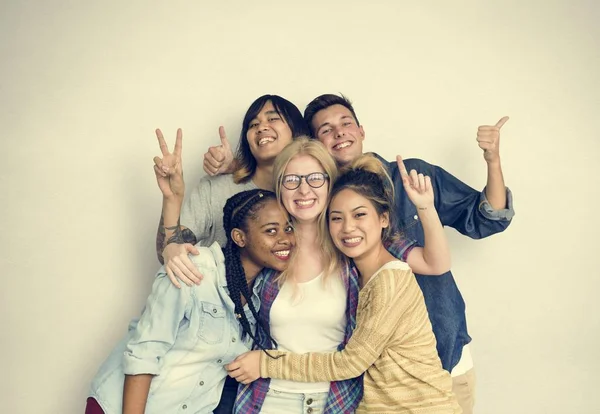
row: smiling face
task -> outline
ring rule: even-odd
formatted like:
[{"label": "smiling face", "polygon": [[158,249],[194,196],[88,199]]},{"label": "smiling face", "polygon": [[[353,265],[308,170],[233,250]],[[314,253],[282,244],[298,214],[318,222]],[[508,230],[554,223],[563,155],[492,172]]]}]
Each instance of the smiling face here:
[{"label": "smiling face", "polygon": [[344,189],[335,195],[330,203],[328,219],[329,225],[329,231],[335,245],[343,254],[354,259],[360,259],[380,249],[382,245],[382,229],[389,227],[389,218],[387,212],[379,215],[370,200],[350,189]]},{"label": "smiling face", "polygon": [[[287,211],[297,220],[301,222],[309,222],[314,221],[318,218],[319,214],[323,212],[327,205],[329,185],[329,180],[326,179],[324,184],[318,188],[314,188],[309,185],[305,178],[301,178],[299,187],[291,191],[283,186],[280,189],[282,202]],[[309,155],[298,155],[290,160],[284,172],[284,176],[292,174],[300,176],[308,176],[314,173],[320,173],[325,174],[325,171],[321,164],[313,157]]]},{"label": "smiling face", "polygon": [[279,206],[276,199],[271,199],[266,202],[251,215],[247,219],[245,230],[233,229],[233,237],[237,244],[243,248],[241,254],[242,262],[251,262],[257,268],[267,267],[281,272],[287,268],[288,262],[295,244],[295,236],[286,214]]},{"label": "smiling face", "polygon": [[362,127],[358,125],[350,110],[342,105],[337,104],[328,107],[316,113],[312,120],[312,126],[316,136],[324,145],[340,166],[345,165],[351,162],[362,154],[363,150],[364,131]]},{"label": "smiling face", "polygon": [[258,164],[266,162],[272,162],[285,146],[292,142],[292,132],[289,126],[285,120],[275,109],[271,101],[267,101],[255,118],[248,123],[248,129],[246,136],[251,152]]}]

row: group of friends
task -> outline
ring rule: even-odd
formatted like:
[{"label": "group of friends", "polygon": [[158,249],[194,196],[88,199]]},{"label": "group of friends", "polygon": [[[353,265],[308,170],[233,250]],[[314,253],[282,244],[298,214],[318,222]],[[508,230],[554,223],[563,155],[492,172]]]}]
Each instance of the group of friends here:
[{"label": "group of friends", "polygon": [[476,136],[487,166],[487,184],[482,191],[475,190],[441,168],[418,159],[388,161],[375,153],[363,154],[364,131],[350,101],[342,95],[325,94],[313,99],[302,114],[294,104],[277,95],[263,95],[254,101],[245,114],[235,156],[222,126],[219,130],[222,144],[209,148],[204,159],[205,176],[186,196],[182,168],[182,133],[179,129],[171,152],[160,130],[156,131],[162,154],[154,159],[154,171],[164,199],[156,244],[161,266],[141,316],[130,323],[128,333],[101,366],[92,383],[85,414],[226,413],[386,413],[473,413],[475,379],[463,299],[450,270],[450,250],[442,227],[449,226],[476,240],[505,230],[514,216],[511,194],[504,182],[499,153],[500,130],[508,117],[493,125],[480,126]]}]

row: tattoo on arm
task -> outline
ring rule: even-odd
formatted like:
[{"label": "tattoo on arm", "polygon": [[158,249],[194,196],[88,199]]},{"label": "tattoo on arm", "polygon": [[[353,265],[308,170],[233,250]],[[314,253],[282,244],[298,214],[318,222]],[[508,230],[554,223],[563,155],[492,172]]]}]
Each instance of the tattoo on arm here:
[{"label": "tattoo on arm", "polygon": [[[164,226],[164,218],[161,214],[156,240],[156,250],[158,258],[161,264],[164,264],[164,259],[162,254],[166,246],[171,243],[183,244],[185,243],[196,244],[197,240],[193,232],[186,227],[180,225],[179,218],[177,225],[168,227]],[[167,231],[171,234],[167,239]]]},{"label": "tattoo on arm", "polygon": [[181,229],[179,218],[177,224],[178,225],[167,227],[163,226],[164,230],[163,231],[167,230],[173,233],[172,234],[167,240],[166,243],[163,247],[171,243],[183,244],[184,242],[183,236],[182,233],[182,227]]},{"label": "tattoo on arm", "polygon": [[156,251],[158,259],[161,264],[164,264],[164,257],[163,259],[162,253],[164,249],[165,243],[164,245],[166,234],[165,235],[164,223],[164,219],[162,213],[161,215],[157,231],[156,242]]}]

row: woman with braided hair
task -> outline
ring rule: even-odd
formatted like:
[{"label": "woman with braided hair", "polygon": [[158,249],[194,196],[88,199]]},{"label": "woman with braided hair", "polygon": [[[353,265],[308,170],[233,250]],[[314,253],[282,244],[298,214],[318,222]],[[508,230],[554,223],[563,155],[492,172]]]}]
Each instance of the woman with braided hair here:
[{"label": "woman with braided hair", "polygon": [[250,349],[257,333],[270,334],[258,320],[259,291],[263,282],[262,269],[267,268],[280,272],[286,269],[295,240],[289,218],[279,206],[273,192],[255,189],[239,193],[228,199],[223,210],[223,220],[227,241],[223,250],[216,242],[209,247],[197,246],[199,254],[190,256],[195,266],[204,275],[203,284],[178,288],[171,283],[163,266],[158,272],[144,310],[138,322],[131,324],[129,333],[103,364],[93,381],[85,414],[151,414],[179,412],[202,413],[223,412],[217,406],[219,402],[227,374],[224,365]]}]

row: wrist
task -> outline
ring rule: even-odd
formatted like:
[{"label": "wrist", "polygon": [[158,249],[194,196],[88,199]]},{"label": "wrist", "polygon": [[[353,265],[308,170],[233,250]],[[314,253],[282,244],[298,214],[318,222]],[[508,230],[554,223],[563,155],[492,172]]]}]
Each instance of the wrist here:
[{"label": "wrist", "polygon": [[427,203],[429,204],[415,205],[415,206],[418,212],[423,211],[431,210],[435,210],[435,205],[432,203]]},{"label": "wrist", "polygon": [[488,170],[501,170],[501,162],[499,156],[497,159],[489,161],[486,160]]}]

